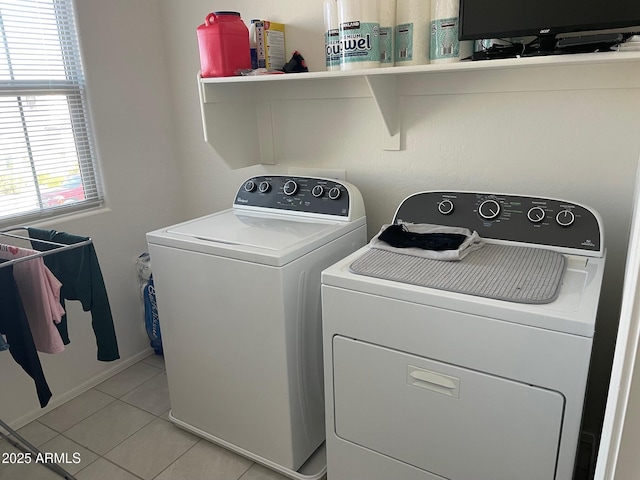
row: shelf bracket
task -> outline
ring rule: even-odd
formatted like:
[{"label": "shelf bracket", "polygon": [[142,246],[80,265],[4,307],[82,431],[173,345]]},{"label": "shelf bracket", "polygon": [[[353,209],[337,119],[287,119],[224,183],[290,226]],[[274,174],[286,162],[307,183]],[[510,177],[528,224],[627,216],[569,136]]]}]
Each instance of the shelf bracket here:
[{"label": "shelf bracket", "polygon": [[383,120],[383,146],[384,150],[400,150],[400,127],[397,112],[396,83],[396,75],[367,75],[365,78],[370,89],[374,100]]},{"label": "shelf bracket", "polygon": [[199,89],[201,113],[205,140],[230,168],[234,169],[262,163],[275,164],[271,101],[261,99],[259,86],[254,83],[225,83],[215,84],[202,82],[199,78]]}]

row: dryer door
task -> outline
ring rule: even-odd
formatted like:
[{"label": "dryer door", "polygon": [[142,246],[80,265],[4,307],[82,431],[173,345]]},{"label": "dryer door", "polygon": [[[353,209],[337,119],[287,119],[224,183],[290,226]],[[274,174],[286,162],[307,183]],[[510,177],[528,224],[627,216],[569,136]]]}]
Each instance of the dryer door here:
[{"label": "dryer door", "polygon": [[337,336],[333,339],[335,427],[336,435],[348,441],[440,476],[458,480],[554,480],[564,406],[564,397],[556,392],[454,366],[355,340]]}]

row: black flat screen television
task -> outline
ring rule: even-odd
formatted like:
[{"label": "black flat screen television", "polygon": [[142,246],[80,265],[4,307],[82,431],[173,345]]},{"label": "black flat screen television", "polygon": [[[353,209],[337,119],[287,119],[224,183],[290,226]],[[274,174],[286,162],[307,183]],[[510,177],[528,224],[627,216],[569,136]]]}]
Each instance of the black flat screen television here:
[{"label": "black flat screen television", "polygon": [[[459,36],[460,40],[495,39],[534,36],[538,39],[532,46],[527,53],[531,54],[566,53],[558,50],[556,42],[558,36],[575,32],[588,32],[589,41],[597,43],[598,32],[614,29],[625,29],[629,32],[629,27],[637,27],[634,31],[640,31],[640,0],[460,0],[460,21]],[[576,41],[569,44],[575,46],[580,43]],[[601,41],[606,41],[606,37],[601,37]]]}]

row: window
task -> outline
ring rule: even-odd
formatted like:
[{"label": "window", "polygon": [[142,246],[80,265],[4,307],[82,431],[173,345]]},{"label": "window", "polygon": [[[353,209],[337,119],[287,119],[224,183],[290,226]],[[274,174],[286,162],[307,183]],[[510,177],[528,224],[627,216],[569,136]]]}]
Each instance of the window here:
[{"label": "window", "polygon": [[15,224],[101,203],[102,198],[98,180],[85,95],[85,83],[76,30],[72,0],[0,0],[0,223]]}]

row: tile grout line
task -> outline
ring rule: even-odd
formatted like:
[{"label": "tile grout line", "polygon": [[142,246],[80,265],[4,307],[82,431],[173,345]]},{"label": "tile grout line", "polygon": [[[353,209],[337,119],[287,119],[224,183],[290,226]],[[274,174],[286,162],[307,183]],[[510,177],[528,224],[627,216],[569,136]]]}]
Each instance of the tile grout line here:
[{"label": "tile grout line", "polygon": [[132,475],[136,478],[142,480],[146,480],[142,477],[141,477],[133,472],[130,471],[125,468],[125,467],[118,464],[102,456],[101,458],[106,461],[110,463]]},{"label": "tile grout line", "polygon": [[[129,405],[135,408],[153,416],[154,418],[148,422],[143,425],[137,430],[130,435],[123,439],[103,454],[99,454],[99,453],[92,450],[87,446],[82,446],[99,457],[94,460],[86,466],[81,469],[78,473],[83,470],[96,461],[101,458],[110,463],[142,480],[145,480],[136,474],[128,470],[123,466],[116,463],[112,461],[105,456],[106,455],[141,430],[149,425],[153,422],[158,419],[165,421],[161,416],[166,412],[164,412],[160,415],[156,415],[139,408],[134,405],[131,405],[123,401],[121,402],[125,404]],[[79,445],[81,445],[77,442],[65,436],[69,440]]]},{"label": "tile grout line", "polygon": [[[96,390],[100,393],[108,396],[112,398],[112,400],[99,409],[68,427],[61,431],[41,421],[44,416],[34,420],[33,422],[37,422],[52,430],[61,435],[62,434],[103,409],[110,405],[118,399],[112,395]],[[48,412],[45,416],[53,412],[59,408],[74,400],[80,396],[78,396],[68,402],[66,402],[50,412]],[[95,390],[95,387],[91,388],[82,394]]]},{"label": "tile grout line", "polygon": [[255,461],[254,463],[253,461],[247,468],[236,480],[241,480],[254,465],[256,465]]},{"label": "tile grout line", "polygon": [[[126,371],[127,369],[124,370],[118,374],[117,374],[92,388],[100,392],[118,399],[130,393],[148,381],[166,372],[166,370],[147,363],[145,365],[152,367],[161,371],[157,373],[151,377],[145,380],[141,383],[128,390],[117,397],[112,394],[99,389],[98,387],[104,383],[114,378],[118,375]],[[129,369],[139,364],[133,364]],[[143,361],[138,363],[144,363]]]},{"label": "tile grout line", "polygon": [[[131,405],[119,399],[115,399],[121,402],[125,405],[130,406],[136,409],[153,417],[150,421],[144,424],[136,430],[107,451],[103,454],[101,454],[92,450],[87,446],[82,446],[91,452],[99,456],[103,456],[110,452],[122,443],[157,419],[161,420],[166,421],[159,416],[144,410],[134,405]],[[61,435],[79,445],[81,445],[78,442],[68,437],[62,433],[59,434]],[[87,418],[88,419],[100,412],[96,412]],[[109,404],[110,406],[113,402]]]},{"label": "tile grout line", "polygon": [[[138,479],[146,480],[135,473],[129,471],[124,467],[105,457],[107,454],[137,433],[158,419],[171,425],[171,422],[161,417],[166,414],[167,410],[157,414],[148,411],[136,405],[123,400],[122,398],[151,381],[166,373],[166,369],[157,365],[158,362],[153,363],[147,360],[153,356],[149,355],[138,362],[159,371],[119,396],[113,394],[99,389],[98,387],[118,375],[127,370],[124,370],[88,390],[85,393],[93,390],[111,399],[106,404],[94,412],[63,429],[61,431],[43,422],[41,417],[34,419],[30,424],[35,422],[41,427],[51,431],[56,435],[44,442],[38,448],[47,443],[59,437],[86,450],[96,457],[73,474],[74,477],[92,465],[101,458],[111,464],[125,471]],[[116,401],[120,401],[124,405],[131,407],[152,417],[149,421],[123,439],[103,454],[94,451],[90,448],[67,436],[67,433],[76,426],[101,412],[106,408],[113,405]],[[203,439],[199,439],[196,443],[189,448],[154,477],[155,478],[181,458]],[[62,404],[55,409],[48,413],[52,412],[78,397],[74,398]],[[131,368],[137,364],[134,364],[127,368]],[[241,476],[247,472],[245,471]]]},{"label": "tile grout line", "polygon": [[[93,464],[98,458],[102,458],[107,461],[110,461],[104,456],[133,435],[152,422],[161,417],[122,400],[121,399],[110,394],[96,389],[99,392],[112,398],[113,400],[95,412],[61,432],[54,429],[41,422],[38,422],[56,432],[57,436],[61,436],[75,444],[84,448],[98,457],[86,465],[78,472],[78,473]],[[103,454],[101,454],[93,450],[86,445],[83,445],[66,435],[64,434],[84,421],[96,415],[109,406],[118,401],[119,401],[125,405],[129,406],[154,417],[153,419],[143,425],[124,439],[119,442],[113,447]],[[130,391],[132,391],[152,379],[148,379]],[[153,378],[165,372],[163,371],[151,378]],[[118,464],[118,467],[128,471]],[[127,391],[123,396],[129,393]]]},{"label": "tile grout line", "polygon": [[200,443],[201,439],[198,440],[198,441],[184,452],[157,474],[154,476],[152,480],[159,477],[162,473],[168,469],[191,450],[197,445]]},{"label": "tile grout line", "polygon": [[[124,442],[157,419],[164,420],[161,416],[166,412],[163,412],[158,415],[147,411],[122,399],[125,396],[158,376],[166,373],[166,369],[164,369],[145,361],[149,357],[146,357],[138,363],[144,363],[149,366],[156,368],[161,371],[117,397],[109,393],[96,389],[100,384],[95,387],[94,388],[98,391],[113,398],[117,401],[153,416],[154,418],[126,437],[119,442],[110,449],[102,454],[95,452],[89,448],[85,447],[100,458],[114,465],[139,479],[144,480],[143,478],[125,468],[125,467],[112,461],[105,456]],[[86,468],[98,459],[83,468]],[[111,405],[113,401],[108,404]]]}]

